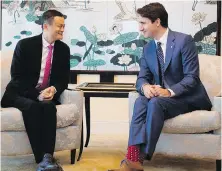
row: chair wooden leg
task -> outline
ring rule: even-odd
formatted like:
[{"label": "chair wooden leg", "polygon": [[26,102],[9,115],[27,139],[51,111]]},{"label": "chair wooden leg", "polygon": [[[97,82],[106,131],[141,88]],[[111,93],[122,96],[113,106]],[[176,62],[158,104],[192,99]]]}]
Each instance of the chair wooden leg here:
[{"label": "chair wooden leg", "polygon": [[77,149],[72,149],[71,152],[71,164],[75,164],[76,150]]},{"label": "chair wooden leg", "polygon": [[81,157],[83,150],[83,123],[82,121],[82,126],[81,137],[81,141],[80,146],[79,155],[77,161],[79,161]]},{"label": "chair wooden leg", "polygon": [[221,171],[221,160],[216,160],[216,171]]},{"label": "chair wooden leg", "polygon": [[90,138],[90,121],[91,123],[90,118],[90,97],[85,97],[85,110],[86,122],[86,126],[87,132],[86,130],[87,135],[86,133],[86,138],[85,147],[88,147],[88,145]]}]

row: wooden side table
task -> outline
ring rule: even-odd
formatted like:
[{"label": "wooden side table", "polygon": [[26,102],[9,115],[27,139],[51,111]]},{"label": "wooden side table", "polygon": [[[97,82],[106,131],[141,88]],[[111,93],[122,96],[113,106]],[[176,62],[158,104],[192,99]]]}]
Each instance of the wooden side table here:
[{"label": "wooden side table", "polygon": [[93,97],[115,98],[128,98],[128,93],[132,91],[136,91],[135,84],[133,83],[88,83],[86,82],[76,87],[76,89],[82,90],[84,93],[85,101],[85,105],[86,123],[86,127],[87,133],[86,138],[85,147],[87,147],[90,139],[90,98]]}]

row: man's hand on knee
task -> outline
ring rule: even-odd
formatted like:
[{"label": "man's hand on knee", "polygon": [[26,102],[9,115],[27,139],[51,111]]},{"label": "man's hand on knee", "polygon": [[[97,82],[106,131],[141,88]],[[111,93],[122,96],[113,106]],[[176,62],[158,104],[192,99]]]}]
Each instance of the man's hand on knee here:
[{"label": "man's hand on knee", "polygon": [[143,91],[145,96],[149,99],[153,97],[159,96],[158,95],[155,89],[155,85],[154,85],[147,84],[143,86]]},{"label": "man's hand on knee", "polygon": [[51,87],[49,87],[43,90],[40,95],[43,99],[43,101],[48,101],[53,99],[55,93],[55,89],[52,85]]},{"label": "man's hand on knee", "polygon": [[169,90],[167,89],[165,89],[161,87],[158,85],[154,85],[154,89],[157,94],[157,96],[164,97],[171,97],[171,94]]}]

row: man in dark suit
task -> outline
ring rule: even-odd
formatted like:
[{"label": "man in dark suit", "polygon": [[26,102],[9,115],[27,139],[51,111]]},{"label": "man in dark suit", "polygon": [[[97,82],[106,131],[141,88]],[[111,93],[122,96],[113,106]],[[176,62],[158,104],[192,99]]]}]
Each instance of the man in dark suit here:
[{"label": "man in dark suit", "polygon": [[165,120],[195,110],[210,110],[212,106],[206,91],[199,78],[199,65],[198,56],[194,42],[191,36],[182,33],[171,31],[168,27],[168,14],[163,5],[159,3],[151,3],[137,10],[139,16],[139,29],[144,35],[144,37],[150,37],[154,39],[145,45],[142,56],[140,60],[140,71],[137,79],[136,86],[137,90],[140,94],[135,103],[131,125],[128,145],[128,149],[126,157],[121,163],[121,168],[114,171],[144,171],[142,166],[144,158],[151,160]]},{"label": "man in dark suit", "polygon": [[58,165],[53,158],[56,136],[56,125],[57,121],[56,114],[56,104],[59,104],[58,99],[61,94],[67,87],[69,79],[70,65],[70,50],[68,46],[60,40],[63,38],[64,27],[65,27],[63,14],[55,10],[48,10],[43,14],[42,18],[43,24],[42,23],[43,33],[40,35],[20,40],[17,44],[15,49],[11,66],[11,80],[7,86],[1,102],[2,107],[13,107],[17,108],[22,112],[24,123],[36,161],[39,164],[37,170],[40,171],[46,170],[55,171],[59,171],[63,169]]}]

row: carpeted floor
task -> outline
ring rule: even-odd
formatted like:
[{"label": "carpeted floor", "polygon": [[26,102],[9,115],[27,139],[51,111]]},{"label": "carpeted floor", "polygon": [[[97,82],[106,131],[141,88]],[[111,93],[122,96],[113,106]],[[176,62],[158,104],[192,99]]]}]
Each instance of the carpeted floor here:
[{"label": "carpeted floor", "polygon": [[[92,134],[90,142],[89,147],[84,149],[81,161],[77,162],[74,166],[70,164],[70,155],[69,151],[64,151],[55,153],[55,157],[59,160],[65,171],[105,171],[112,168],[118,168],[120,162],[124,157],[126,150],[126,138],[121,138],[109,136],[104,137],[93,135]],[[186,158],[179,158],[160,155],[155,155],[151,161],[146,161],[144,165],[144,170],[147,171],[216,171],[215,165],[215,161],[211,160],[202,160]],[[35,171],[37,165],[34,163],[34,159],[32,155],[27,156],[7,157],[2,156],[1,161],[1,171]]]}]

